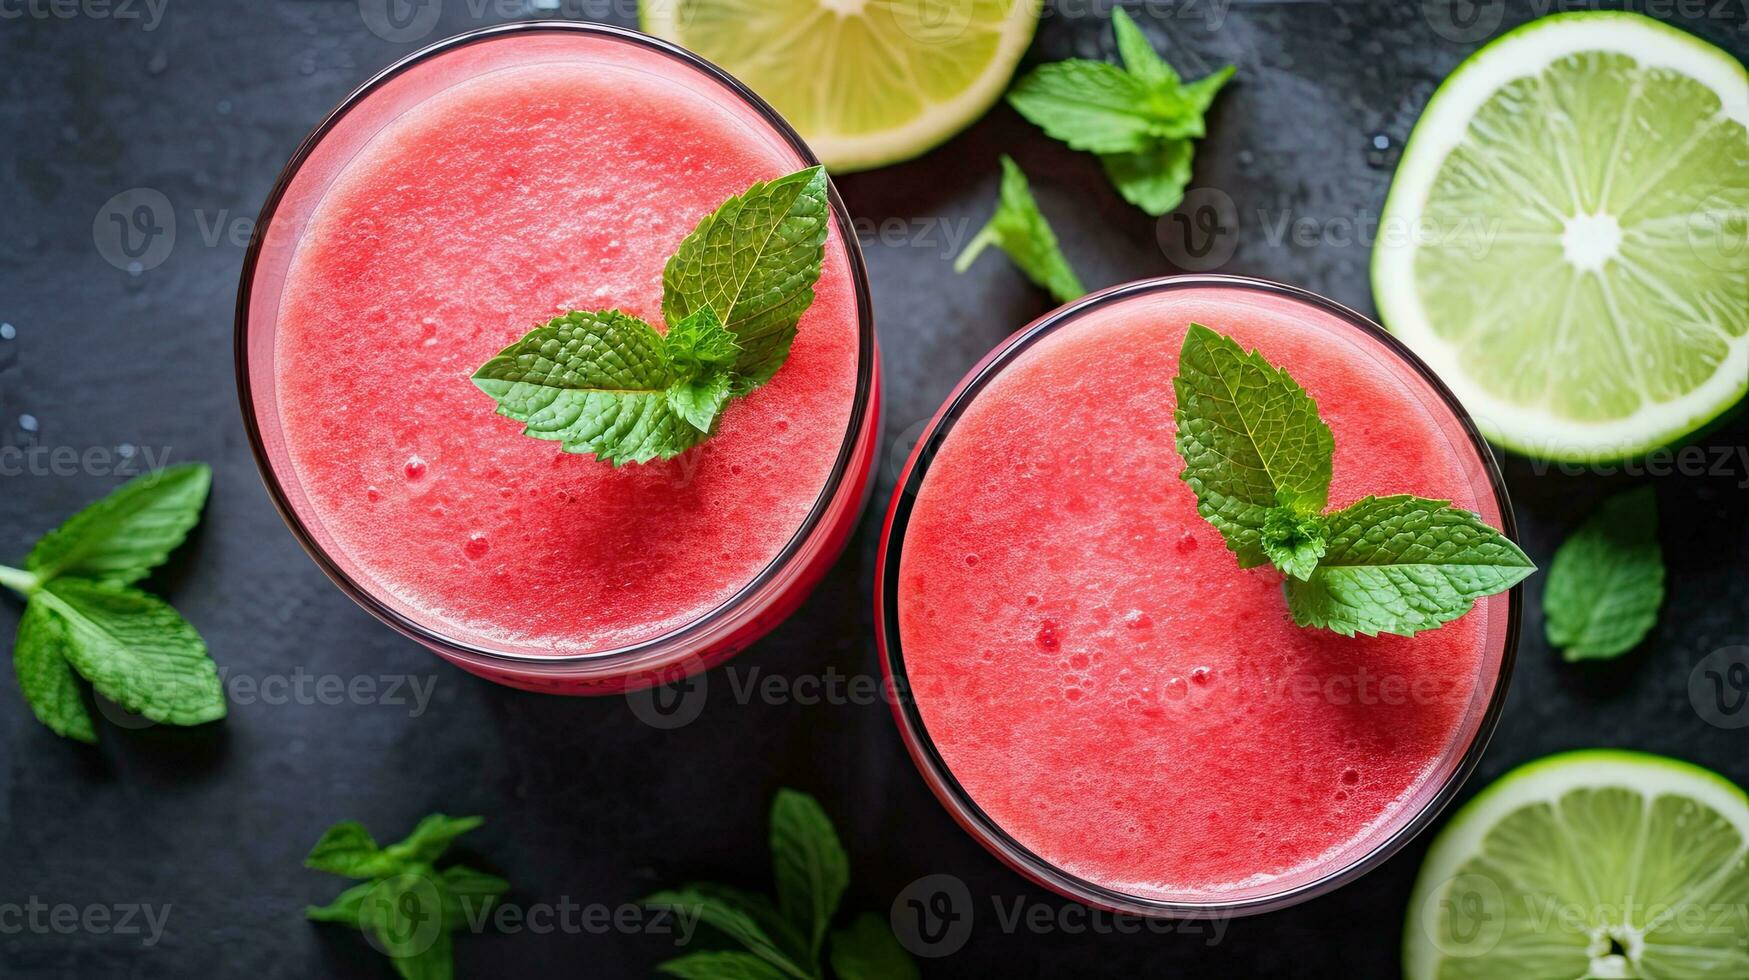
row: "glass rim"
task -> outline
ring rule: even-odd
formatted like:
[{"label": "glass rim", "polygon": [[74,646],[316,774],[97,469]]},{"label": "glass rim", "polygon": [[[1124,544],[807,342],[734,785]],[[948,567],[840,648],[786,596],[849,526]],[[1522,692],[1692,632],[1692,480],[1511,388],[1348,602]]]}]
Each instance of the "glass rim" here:
[{"label": "glass rim", "polygon": [[561,20],[540,20],[485,26],[444,38],[400,58],[356,87],[318,122],[279,171],[257,219],[242,265],[233,331],[234,369],[245,430],[260,475],[274,506],[303,549],[337,587],[368,612],[399,633],[448,655],[492,667],[552,675],[625,663],[663,652],[676,654],[669,662],[699,653],[683,646],[689,638],[711,629],[756,598],[797,559],[845,489],[870,412],[877,376],[873,305],[865,261],[851,216],[828,172],[828,199],[848,265],[857,306],[858,362],[854,398],[839,452],[814,504],[783,548],[754,576],[718,605],[683,626],[632,644],[575,654],[542,654],[497,650],[448,635],[385,603],[337,563],[317,541],[295,509],[269,454],[257,419],[258,401],[251,381],[249,329],[254,280],[271,224],[289,189],[319,145],[354,110],[389,82],[433,59],[466,47],[510,36],[555,33],[591,35],[642,48],[678,61],[717,83],[751,109],[799,156],[805,168],[822,164],[797,131],[766,101],[719,66],[673,43],[638,31],[607,24]]},{"label": "glass rim", "polygon": [[1330,313],[1381,343],[1427,383],[1462,427],[1479,459],[1500,513],[1501,531],[1516,543],[1518,530],[1501,469],[1491,449],[1456,396],[1410,348],[1368,317],[1308,290],[1259,278],[1214,274],[1189,274],[1137,280],[1100,290],[1050,312],[1008,337],[980,361],[949,395],[918,440],[897,485],[878,544],[876,621],[880,663],[893,688],[892,705],[909,752],[931,789],[962,827],[1005,864],[1034,882],[1071,899],[1112,911],[1162,918],[1212,918],[1255,914],[1282,909],[1325,894],[1366,874],[1391,858],[1438,817],[1456,796],[1483,756],[1502,714],[1519,644],[1523,603],[1522,584],[1509,589],[1503,650],[1491,694],[1473,735],[1440,786],[1418,811],[1363,853],[1327,873],[1277,891],[1230,900],[1172,901],[1121,892],[1064,870],[1017,840],[980,806],[952,772],[929,733],[910,686],[900,638],[897,600],[904,536],[922,479],[958,418],[993,379],[1044,336],[1094,310],[1138,296],[1190,288],[1228,288],[1282,296]]}]

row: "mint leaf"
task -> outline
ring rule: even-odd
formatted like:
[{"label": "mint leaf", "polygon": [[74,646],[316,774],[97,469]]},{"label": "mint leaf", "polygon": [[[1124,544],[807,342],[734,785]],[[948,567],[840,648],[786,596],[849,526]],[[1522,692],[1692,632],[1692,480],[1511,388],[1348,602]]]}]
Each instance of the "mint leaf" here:
[{"label": "mint leaf", "polygon": [[1042,65],[1015,85],[1008,95],[1009,104],[1047,135],[1077,150],[1098,153],[1126,152],[1141,148],[1161,124],[1151,107],[1149,86],[1131,73],[1105,62],[1077,59]]},{"label": "mint leaf", "polygon": [[96,733],[75,674],[65,658],[67,642],[63,625],[44,603],[30,602],[20,620],[13,656],[14,667],[20,689],[38,720],[58,735],[87,743],[96,743]]},{"label": "mint leaf", "polygon": [[1170,212],[1182,202],[1185,190],[1192,177],[1193,144],[1187,139],[1154,139],[1139,151],[1103,154],[1100,158],[1108,178],[1127,202],[1158,218]]},{"label": "mint leaf", "polygon": [[686,980],[782,980],[789,975],[757,957],[750,954],[730,951],[697,953],[664,962],[657,966],[657,971]]},{"label": "mint leaf", "polygon": [[401,860],[382,852],[363,825],[355,821],[343,821],[328,829],[318,841],[304,861],[306,867],[346,877],[366,879],[397,873],[405,868]]},{"label": "mint leaf", "polygon": [[801,316],[814,300],[814,286],[821,273],[830,215],[825,169],[815,167],[766,183],[759,183],[724,203],[684,239],[664,270],[663,316],[669,324],[679,324],[704,307],[712,309],[723,326],[735,336],[740,348],[734,369],[742,393],[768,382],[786,358]]},{"label": "mint leaf", "polygon": [[1126,200],[1157,218],[1177,207],[1191,178],[1192,142],[1206,135],[1205,117],[1216,95],[1235,73],[1231,64],[1195,82],[1185,83],[1160,56],[1134,21],[1121,7],[1111,13],[1123,68],[1097,61],[1073,60],[1043,65],[1015,86],[1008,100],[1027,119],[1072,148],[1098,154],[1110,180]]},{"label": "mint leaf", "polygon": [[1245,353],[1236,342],[1194,322],[1186,334],[1173,384],[1176,395],[1176,446],[1188,465],[1180,476],[1195,492],[1199,513],[1219,530],[1242,567],[1253,567],[1272,560],[1263,543],[1264,528],[1274,510],[1281,509],[1299,517],[1315,517],[1326,503],[1332,474],[1333,438],[1309,395],[1285,372],[1269,364],[1257,351]]},{"label": "mint leaf", "polygon": [[894,936],[887,921],[873,914],[865,913],[858,916],[849,928],[832,932],[829,961],[838,980],[916,980],[919,976],[915,963]]},{"label": "mint leaf", "polygon": [[1261,548],[1274,566],[1285,574],[1301,580],[1308,579],[1326,553],[1327,545],[1324,519],[1317,516],[1304,516],[1286,508],[1275,508],[1266,515],[1261,532]]},{"label": "mint leaf", "polygon": [[1473,514],[1444,502],[1408,496],[1368,497],[1326,518],[1327,551],[1308,580],[1288,579],[1286,587],[1290,609],[1297,625],[1326,628],[1346,636],[1387,633],[1407,636],[1440,626],[1468,612],[1477,598],[1507,590],[1536,569],[1517,545]]},{"label": "mint leaf", "polygon": [[642,904],[657,908],[669,908],[696,913],[699,921],[712,927],[740,944],[757,957],[786,975],[804,980],[812,975],[787,955],[773,938],[758,922],[755,914],[735,904],[721,892],[707,887],[687,886],[679,889],[661,891],[644,899]]},{"label": "mint leaf", "polygon": [[307,906],[305,910],[306,919],[313,921],[349,925],[364,929],[363,906],[365,900],[376,886],[373,881],[367,881],[347,889],[326,906]]},{"label": "mint leaf", "polygon": [[129,711],[158,722],[179,725],[197,725],[225,717],[226,705],[217,671],[199,634],[169,605],[151,595],[126,586],[108,585],[71,578],[49,580],[30,602],[46,604],[64,625],[66,659],[100,694]]},{"label": "mint leaf", "polygon": [[1570,661],[1616,657],[1638,646],[1656,622],[1665,591],[1665,569],[1658,533],[1657,499],[1651,487],[1644,487],[1610,498],[1558,548],[1551,566],[1543,598],[1546,637]]},{"label": "mint leaf", "polygon": [[1112,22],[1120,56],[1127,72],[1151,90],[1156,91],[1179,85],[1179,76],[1160,56],[1132,17],[1121,7],[1112,9]]},{"label": "mint leaf", "polygon": [[849,881],[848,859],[829,817],[813,797],[787,788],[778,793],[770,814],[770,838],[778,905],[787,920],[808,937],[810,956],[817,958],[829,925]]},{"label": "mint leaf", "polygon": [[133,583],[164,562],[198,522],[211,486],[211,470],[205,463],[181,464],[132,479],[107,496],[81,510],[59,528],[42,537],[26,559],[25,568],[45,581],[64,574],[122,585]]},{"label": "mint leaf", "polygon": [[483,818],[476,816],[453,818],[443,814],[432,814],[422,819],[406,839],[388,848],[387,853],[405,862],[412,863],[431,863],[436,861],[456,839],[484,824]]},{"label": "mint leaf", "polygon": [[498,413],[524,423],[524,433],[534,438],[559,442],[565,452],[588,453],[613,464],[673,458],[708,437],[735,384],[730,367],[740,349],[709,307],[681,322],[666,338],[644,321],[618,311],[567,313],[534,330],[481,367],[473,377],[474,383],[499,403]]},{"label": "mint leaf", "polygon": [[1000,160],[1004,171],[997,210],[991,219],[969,243],[955,263],[955,272],[964,273],[988,245],[994,245],[1004,251],[1034,283],[1046,289],[1060,302],[1071,302],[1087,292],[1063,255],[1053,230],[1039,210],[1023,172],[1010,157],[1003,155]]},{"label": "mint leaf", "polygon": [[445,980],[453,975],[453,930],[473,927],[485,920],[492,903],[510,888],[505,880],[459,865],[438,872],[432,864],[458,837],[480,825],[479,817],[453,818],[438,813],[424,818],[406,839],[385,849],[379,848],[366,829],[355,821],[342,821],[326,831],[305,860],[305,866],[343,876],[369,879],[346,890],[328,905],[306,907],[305,916],[314,921],[352,925],[369,933],[377,947],[390,956],[399,975],[410,980]]}]

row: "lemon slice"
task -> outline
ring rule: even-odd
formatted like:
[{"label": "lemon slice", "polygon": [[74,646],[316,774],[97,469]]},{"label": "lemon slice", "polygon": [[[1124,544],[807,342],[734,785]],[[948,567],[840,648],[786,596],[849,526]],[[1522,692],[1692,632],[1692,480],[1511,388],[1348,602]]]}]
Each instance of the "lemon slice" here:
[{"label": "lemon slice", "polygon": [[1692,434],[1733,407],[1749,387],[1749,74],[1735,58],[1692,36],[1635,13],[1589,12],[1546,17],[1500,37],[1462,64],[1434,95],[1406,147],[1384,210],[1371,270],[1381,318],[1449,384],[1490,439],[1528,455],[1558,460],[1611,461],[1639,455]]},{"label": "lemon slice", "polygon": [[953,136],[985,112],[1004,91],[1037,26],[1042,0],[639,0],[642,29],[683,46],[727,70],[772,104],[799,132],[825,164],[836,173],[867,169],[915,157]]}]

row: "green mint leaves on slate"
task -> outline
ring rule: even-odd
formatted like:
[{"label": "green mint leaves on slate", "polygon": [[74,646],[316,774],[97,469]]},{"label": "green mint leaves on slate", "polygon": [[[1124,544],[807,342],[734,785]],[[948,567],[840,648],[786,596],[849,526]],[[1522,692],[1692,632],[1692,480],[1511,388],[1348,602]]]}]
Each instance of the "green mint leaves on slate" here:
[{"label": "green mint leaves on slate", "polygon": [[814,286],[822,270],[829,219],[827,180],[824,168],[815,167],[766,183],[759,183],[724,203],[683,240],[665,267],[663,308],[668,334],[620,310],[567,313],[534,330],[483,365],[473,376],[474,383],[498,402],[498,413],[523,423],[528,437],[558,442],[564,452],[591,454],[616,466],[674,457],[712,436],[728,403],[768,382],[787,358],[801,315],[814,301]]},{"label": "green mint leaves on slate", "polygon": [[863,913],[846,928],[834,930],[831,925],[849,880],[848,858],[829,818],[812,796],[786,789],[779,792],[770,815],[770,843],[777,899],[720,885],[693,884],[648,896],[643,903],[652,907],[695,911],[699,919],[745,950],[694,952],[658,965],[659,972],[686,980],[822,980],[827,976],[820,961],[825,948],[832,975],[839,980],[917,980],[917,969],[882,917]]},{"label": "green mint leaves on slate", "polygon": [[1313,399],[1285,372],[1208,327],[1190,324],[1174,384],[1178,450],[1187,463],[1182,477],[1196,496],[1198,513],[1219,531],[1244,568],[1272,564],[1284,574],[1288,605],[1297,625],[1325,628],[1347,636],[1389,634],[1410,636],[1465,615],[1477,599],[1509,589],[1536,569],[1516,544],[1472,513],[1440,501],[1409,496],[1367,497],[1335,512],[1327,512],[1335,442]]},{"label": "green mint leaves on slate", "polygon": [[14,667],[20,689],[39,721],[61,736],[93,744],[97,734],[77,678],[85,678],[98,694],[130,712],[167,725],[197,725],[225,717],[226,707],[217,671],[199,634],[169,604],[133,586],[174,551],[198,522],[211,486],[211,470],[205,464],[183,464],[135,478],[40,539],[20,569],[0,566],[0,583],[27,599],[15,642]]},{"label": "green mint leaves on slate", "polygon": [[409,980],[445,980],[453,976],[452,931],[482,929],[495,902],[510,889],[508,881],[458,864],[438,871],[434,865],[456,839],[483,823],[480,817],[453,818],[438,813],[424,818],[404,841],[381,849],[361,824],[350,820],[335,825],[322,836],[305,860],[306,867],[361,881],[325,906],[305,908],[309,920],[353,926],[366,933],[374,946],[391,958],[400,976]]},{"label": "green mint leaves on slate", "polygon": [[1060,302],[1069,302],[1087,293],[1061,251],[1053,230],[1040,211],[1031,193],[1026,176],[1010,157],[1002,155],[1003,174],[997,210],[990,220],[970,242],[955,262],[955,271],[963,274],[987,247],[993,245],[1004,251],[1029,279],[1052,294]]},{"label": "green mint leaves on slate", "polygon": [[1612,497],[1559,547],[1551,565],[1543,597],[1546,635],[1551,645],[1562,650],[1567,661],[1614,658],[1636,647],[1656,623],[1665,592],[1665,568],[1658,536],[1656,495],[1649,486]]},{"label": "green mint leaves on slate", "polygon": [[1098,154],[1109,177],[1126,200],[1154,216],[1164,215],[1178,205],[1190,180],[1194,140],[1206,135],[1204,118],[1216,94],[1235,72],[1231,64],[1195,82],[1185,83],[1156,52],[1134,20],[1121,7],[1112,9],[1113,25],[1124,69],[1105,62],[1077,59],[1043,65],[1015,85],[1008,98],[1014,108],[1049,135],[1075,149]]}]

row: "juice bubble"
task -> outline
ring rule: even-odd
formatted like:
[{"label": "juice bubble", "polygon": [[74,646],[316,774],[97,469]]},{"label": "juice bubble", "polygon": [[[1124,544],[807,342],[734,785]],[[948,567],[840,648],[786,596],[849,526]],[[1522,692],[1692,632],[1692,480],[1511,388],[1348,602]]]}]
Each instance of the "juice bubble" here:
[{"label": "juice bubble", "polygon": [[490,545],[486,535],[480,532],[473,532],[464,546],[464,552],[469,559],[478,560],[484,557],[489,550]]},{"label": "juice bubble", "polygon": [[411,481],[418,481],[423,479],[429,470],[427,460],[416,454],[409,457],[404,466],[403,470],[407,479]]}]

